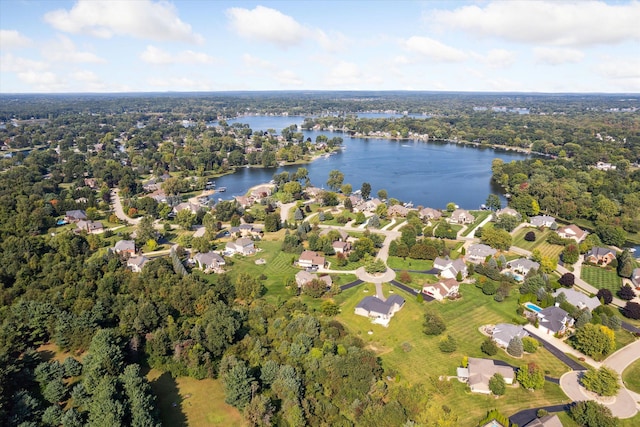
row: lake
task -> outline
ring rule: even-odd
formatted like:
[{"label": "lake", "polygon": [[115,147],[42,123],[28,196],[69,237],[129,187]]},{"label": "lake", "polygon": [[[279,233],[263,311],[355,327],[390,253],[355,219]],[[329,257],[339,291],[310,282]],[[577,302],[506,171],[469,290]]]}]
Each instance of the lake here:
[{"label": "lake", "polygon": [[[307,167],[312,184],[319,187],[325,186],[330,171],[336,169],[344,173],[344,182],[352,185],[354,190],[360,189],[362,182],[370,182],[373,197],[379,189],[386,189],[389,196],[405,202],[436,208],[445,208],[448,202],[453,202],[466,209],[478,209],[490,193],[502,194],[502,189],[491,182],[491,164],[493,159],[499,158],[507,162],[526,159],[527,155],[515,152],[496,151],[488,148],[478,148],[448,143],[386,140],[381,139],[350,138],[344,134],[321,131],[303,131],[304,136],[314,141],[317,136],[323,134],[330,138],[337,136],[343,137],[345,149],[327,158],[322,158],[302,167]],[[258,168],[243,168],[231,175],[216,178],[216,187],[227,187],[224,199],[243,194],[251,187],[271,180],[274,174],[284,171],[295,172],[299,165],[268,169]],[[278,132],[293,124],[301,125],[304,117],[260,116],[247,116],[226,121],[230,124],[237,122],[249,124],[253,131],[273,129]],[[506,202],[503,197],[503,207]]]}]

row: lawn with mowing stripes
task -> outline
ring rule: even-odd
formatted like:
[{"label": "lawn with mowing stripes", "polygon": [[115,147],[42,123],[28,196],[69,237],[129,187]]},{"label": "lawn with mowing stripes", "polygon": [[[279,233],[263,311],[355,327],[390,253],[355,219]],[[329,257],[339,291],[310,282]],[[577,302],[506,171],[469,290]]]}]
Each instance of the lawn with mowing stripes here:
[{"label": "lawn with mowing stripes", "polygon": [[[456,301],[418,303],[415,298],[395,289],[394,291],[406,299],[405,307],[392,318],[388,328],[373,324],[366,318],[354,314],[355,307],[363,297],[376,293],[372,284],[363,284],[338,295],[335,299],[341,306],[341,312],[337,317],[352,333],[361,338],[370,349],[376,352],[381,359],[385,369],[396,372],[400,382],[417,383],[428,383],[429,376],[454,375],[464,356],[485,357],[479,348],[485,337],[479,330],[481,325],[508,322],[516,316],[517,298],[515,294],[502,303],[498,303],[472,285],[462,285],[461,290],[462,298]],[[465,408],[456,411],[460,418],[460,425],[471,425],[485,414],[488,409],[495,407],[510,413],[523,408],[562,402],[566,397],[556,385],[547,384],[544,391],[531,392],[509,388],[505,397],[496,399],[467,392],[465,386],[453,379],[455,396],[442,396],[442,405],[450,399],[457,401],[455,408]],[[442,314],[447,326],[445,333],[455,338],[458,344],[458,350],[451,354],[442,353],[437,346],[441,337],[425,336],[422,332],[425,304],[429,304]],[[540,349],[535,354],[516,359],[501,351],[495,357],[514,365],[535,362],[555,377],[560,377],[568,368],[544,349]],[[387,297],[392,288],[386,284],[382,287]]]},{"label": "lawn with mowing stripes", "polygon": [[615,270],[609,270],[596,266],[582,265],[581,279],[599,289],[605,288],[611,290],[614,295],[620,288],[622,284],[622,280],[617,274]]},{"label": "lawn with mowing stripes", "polygon": [[[554,232],[549,229],[545,229],[541,231],[536,228],[530,227],[524,227],[516,232],[513,238],[513,245],[526,250],[531,251],[542,243],[544,243],[549,233]],[[534,232],[536,236],[536,240],[532,242],[525,240],[524,237],[530,231]]]}]

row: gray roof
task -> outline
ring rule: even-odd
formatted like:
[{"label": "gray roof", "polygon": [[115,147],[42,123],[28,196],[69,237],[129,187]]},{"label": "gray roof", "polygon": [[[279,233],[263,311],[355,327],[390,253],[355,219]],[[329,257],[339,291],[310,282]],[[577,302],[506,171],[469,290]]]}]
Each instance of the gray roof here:
[{"label": "gray roof", "polygon": [[66,212],[66,216],[69,217],[79,219],[87,219],[85,211],[81,210],[71,210]]},{"label": "gray roof", "polygon": [[545,327],[549,330],[554,332],[558,332],[562,330],[565,324],[565,320],[570,318],[568,313],[564,310],[560,308],[555,306],[545,308],[537,314],[541,318],[540,325]]},{"label": "gray roof", "polygon": [[356,308],[362,308],[369,312],[377,313],[383,315],[388,315],[391,313],[393,305],[396,304],[400,305],[404,304],[405,300],[398,295],[391,295],[385,302],[373,296],[368,296],[362,299]]},{"label": "gray roof", "polygon": [[482,257],[493,256],[497,251],[497,250],[487,245],[483,244],[475,244],[470,246],[467,252],[468,255],[474,257]]},{"label": "gray roof", "polygon": [[117,242],[116,243],[114,247],[115,251],[119,252],[120,251],[126,251],[128,250],[135,251],[135,242],[132,240],[121,240]]},{"label": "gray roof", "polygon": [[504,323],[495,325],[493,332],[492,338],[502,344],[506,343],[508,345],[512,338],[517,336],[522,338],[528,335],[528,334],[521,325],[516,325]]},{"label": "gray roof", "polygon": [[140,268],[142,268],[146,262],[150,261],[147,257],[143,256],[133,256],[127,260],[127,265],[132,266],[137,266]]},{"label": "gray roof", "polygon": [[561,292],[566,296],[566,301],[570,304],[580,309],[587,308],[591,311],[601,305],[597,297],[591,297],[581,292],[577,291],[573,289],[557,289],[553,294],[554,297],[558,297]]},{"label": "gray roof", "polygon": [[513,268],[520,268],[526,270],[538,270],[540,266],[540,264],[534,261],[524,258],[521,258],[507,262],[507,266],[508,265]]},{"label": "gray roof", "polygon": [[555,222],[555,218],[552,217],[547,215],[539,215],[530,218],[530,223],[535,226],[541,226],[547,224],[551,224]]},{"label": "gray roof", "polygon": [[217,253],[211,251],[206,253],[199,253],[194,256],[194,260],[198,261],[201,265],[208,266],[215,262],[215,263],[220,264],[224,264],[225,262],[223,257]]},{"label": "gray roof", "polygon": [[553,414],[549,414],[540,418],[537,418],[525,425],[524,427],[564,427],[557,415]]},{"label": "gray roof", "polygon": [[616,256],[616,252],[613,250],[609,248],[601,247],[592,247],[585,255],[586,257],[593,256],[597,258],[601,258],[605,256],[610,253]]},{"label": "gray roof", "polygon": [[640,286],[640,268],[635,268],[632,273],[631,279],[632,283],[636,286]]}]

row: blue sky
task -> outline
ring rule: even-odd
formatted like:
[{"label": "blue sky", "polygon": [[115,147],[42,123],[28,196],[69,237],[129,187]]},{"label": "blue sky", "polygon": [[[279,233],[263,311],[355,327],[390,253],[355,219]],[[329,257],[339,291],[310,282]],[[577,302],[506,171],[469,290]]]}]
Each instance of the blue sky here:
[{"label": "blue sky", "polygon": [[0,93],[53,92],[113,92],[267,90],[398,90],[565,92],[640,92],[640,1],[454,1],[264,1],[260,2],[228,1],[85,0],[59,1],[1,0],[0,5]]}]

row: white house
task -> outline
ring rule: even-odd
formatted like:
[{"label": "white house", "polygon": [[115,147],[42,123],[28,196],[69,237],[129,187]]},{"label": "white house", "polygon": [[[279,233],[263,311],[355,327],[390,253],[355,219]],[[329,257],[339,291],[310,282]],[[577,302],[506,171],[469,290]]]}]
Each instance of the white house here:
[{"label": "white house", "polygon": [[472,392],[486,394],[491,394],[489,387],[489,381],[494,374],[498,373],[502,375],[506,384],[513,384],[515,377],[515,372],[513,368],[509,366],[497,365],[493,360],[468,357],[468,368],[458,368],[458,379],[467,381]]},{"label": "white house", "polygon": [[558,228],[556,231],[559,236],[563,238],[576,240],[575,241],[578,243],[582,242],[586,237],[588,233],[575,225],[572,224],[570,225]]},{"label": "white house", "polygon": [[448,257],[437,257],[434,261],[434,268],[440,269],[440,276],[445,279],[457,279],[459,272],[461,275],[461,280],[467,277],[468,272],[466,264],[463,258],[459,258],[455,260],[452,260]]},{"label": "white house", "polygon": [[470,261],[475,262],[484,262],[488,256],[494,256],[497,252],[497,250],[487,245],[483,244],[474,244],[470,246],[466,252],[466,256]]},{"label": "white house", "polygon": [[317,253],[317,252],[307,250],[303,251],[298,260],[298,266],[305,268],[320,268],[324,267],[325,263],[325,258]]},{"label": "white house", "polygon": [[459,290],[459,283],[455,279],[451,278],[449,279],[443,280],[436,283],[424,285],[422,291],[423,293],[432,297],[438,300],[442,300],[448,297],[452,297],[458,294]]},{"label": "white house", "polygon": [[225,253],[232,255],[236,254],[247,255],[253,255],[256,251],[254,243],[251,239],[245,238],[241,238],[233,242],[227,242],[225,248]]},{"label": "white house", "polygon": [[539,263],[525,258],[520,258],[507,262],[507,266],[514,272],[520,273],[526,276],[531,270],[537,270],[541,267]]},{"label": "white house", "polygon": [[405,300],[398,295],[392,295],[384,301],[374,296],[366,296],[355,308],[355,314],[370,318],[373,323],[380,324],[386,327],[393,316],[397,312],[403,307]]},{"label": "white house", "polygon": [[530,225],[534,227],[551,227],[555,222],[555,218],[545,215],[539,215],[530,218]]},{"label": "white house", "polygon": [[135,254],[135,242],[132,240],[118,240],[114,246],[114,252],[118,254],[126,255],[130,256],[134,254]]},{"label": "white house", "polygon": [[144,266],[149,260],[147,257],[143,256],[133,256],[127,259],[127,267],[131,269],[132,271],[137,273],[141,272]]},{"label": "white house", "polygon": [[221,267],[225,265],[225,259],[219,254],[211,251],[206,253],[199,253],[195,255],[193,259],[198,265],[201,270],[206,270],[219,271]]},{"label": "white house", "polygon": [[515,337],[523,338],[529,335],[525,330],[523,326],[503,323],[495,324],[492,334],[492,338],[495,343],[501,347],[506,348],[511,340]]},{"label": "white house", "polygon": [[328,275],[319,276],[316,274],[310,273],[305,270],[302,270],[295,274],[295,278],[299,289],[304,286],[313,280],[320,280],[324,282],[329,289],[332,285],[332,278]]},{"label": "white house", "polygon": [[466,210],[462,209],[456,209],[451,214],[451,216],[446,220],[451,223],[462,224],[469,224],[474,222],[475,217],[470,213]]},{"label": "white house", "polygon": [[601,305],[597,297],[590,297],[583,293],[570,288],[568,289],[561,289],[556,290],[552,295],[557,298],[560,294],[564,294],[568,303],[580,309],[587,308],[590,312]]},{"label": "white house", "polygon": [[537,313],[539,320],[539,330],[548,334],[562,334],[572,325],[574,321],[565,310],[555,306],[551,306],[543,309],[543,310]]}]

